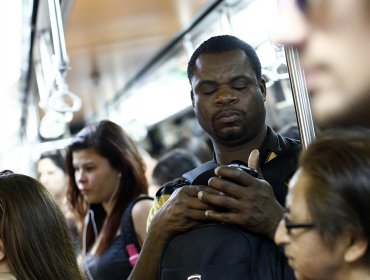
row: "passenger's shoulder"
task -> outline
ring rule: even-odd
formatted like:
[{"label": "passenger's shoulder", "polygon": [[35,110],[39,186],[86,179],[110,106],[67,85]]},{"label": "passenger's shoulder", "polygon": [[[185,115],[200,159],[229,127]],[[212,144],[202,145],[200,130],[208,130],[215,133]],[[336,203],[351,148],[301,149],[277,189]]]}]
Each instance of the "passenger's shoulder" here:
[{"label": "passenger's shoulder", "polygon": [[147,217],[151,208],[152,208],[153,204],[153,200],[151,199],[143,199],[138,201],[133,205],[132,209],[131,214],[134,221],[139,220],[141,221],[142,220],[146,222]]},{"label": "passenger's shoulder", "polygon": [[144,211],[148,210],[149,211],[153,203],[154,199],[152,197],[144,196],[142,198],[137,200],[135,204],[134,204],[132,208],[132,212],[139,211]]}]

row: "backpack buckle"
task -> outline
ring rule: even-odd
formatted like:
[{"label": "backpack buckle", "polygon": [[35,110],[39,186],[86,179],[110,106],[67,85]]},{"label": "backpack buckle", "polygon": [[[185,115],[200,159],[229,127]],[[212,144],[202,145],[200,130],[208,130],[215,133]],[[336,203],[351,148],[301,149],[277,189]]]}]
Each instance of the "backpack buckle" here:
[{"label": "backpack buckle", "polygon": [[186,279],[189,280],[201,280],[201,275],[197,274],[195,274],[190,276]]}]

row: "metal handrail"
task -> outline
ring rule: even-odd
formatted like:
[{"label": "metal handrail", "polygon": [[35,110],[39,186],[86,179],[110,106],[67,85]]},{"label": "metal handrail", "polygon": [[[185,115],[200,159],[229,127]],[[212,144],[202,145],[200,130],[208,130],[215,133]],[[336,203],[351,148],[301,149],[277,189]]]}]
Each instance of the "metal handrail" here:
[{"label": "metal handrail", "polygon": [[292,47],[285,47],[285,52],[289,74],[291,85],[292,90],[293,98],[297,119],[299,129],[303,148],[307,148],[310,142],[315,139],[315,129],[312,117],[309,97],[304,74],[303,70],[300,64],[298,53],[297,49]]}]

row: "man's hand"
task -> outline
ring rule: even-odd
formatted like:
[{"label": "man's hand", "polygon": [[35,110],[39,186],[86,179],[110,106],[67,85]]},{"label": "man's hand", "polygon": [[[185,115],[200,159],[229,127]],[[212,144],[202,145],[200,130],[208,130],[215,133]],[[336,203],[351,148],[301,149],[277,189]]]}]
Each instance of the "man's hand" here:
[{"label": "man's hand", "polygon": [[[284,212],[284,208],[279,204],[275,198],[272,188],[267,181],[252,176],[246,172],[238,168],[223,166],[219,166],[215,171],[216,177],[212,177],[208,183],[209,187],[206,187],[198,193],[198,197],[201,201],[225,210],[216,211],[208,209],[205,213],[208,219],[216,221],[239,225],[252,232],[266,235],[272,239]],[[258,152],[253,151],[248,162],[251,167],[259,170],[257,157],[258,159]]]},{"label": "man's hand", "polygon": [[161,236],[166,239],[177,233],[185,231],[199,224],[203,221],[206,221],[205,210],[210,209],[205,203],[198,199],[198,192],[202,190],[204,186],[192,186],[186,185],[176,190],[154,216],[148,231],[159,231]]},{"label": "man's hand", "polygon": [[[144,242],[138,261],[134,267],[128,279],[131,280],[152,280],[157,279],[158,272],[163,249],[166,243],[174,234],[182,232],[202,223],[202,221],[207,221],[207,218],[204,213],[206,209],[210,209],[211,208],[197,198],[198,192],[202,190],[204,186],[183,186],[176,190],[166,202],[158,211],[154,216],[150,224],[146,240]],[[214,189],[212,192],[216,192]]]}]

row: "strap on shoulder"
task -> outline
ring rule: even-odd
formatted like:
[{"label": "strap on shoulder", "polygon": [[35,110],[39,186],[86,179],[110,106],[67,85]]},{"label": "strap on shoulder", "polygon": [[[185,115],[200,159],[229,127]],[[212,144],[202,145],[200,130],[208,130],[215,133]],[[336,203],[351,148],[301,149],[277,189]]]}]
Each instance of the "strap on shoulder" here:
[{"label": "strap on shoulder", "polygon": [[126,250],[129,256],[129,260],[132,266],[134,266],[135,265],[139,255],[139,251],[138,249],[139,247],[137,242],[135,230],[132,217],[132,209],[135,204],[139,201],[141,200],[148,199],[153,200],[153,198],[149,196],[139,196],[141,197],[137,197],[134,201],[130,203],[124,212],[121,222],[121,234],[123,237],[125,242],[124,242],[126,249]]},{"label": "strap on shoulder", "polygon": [[207,185],[208,183],[208,179],[214,176],[214,169],[218,166],[220,166],[213,160],[212,160],[202,164],[194,169],[183,174],[182,177],[186,179],[188,181],[193,185]]}]

